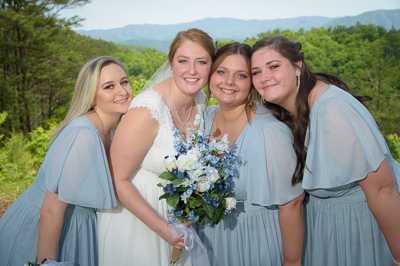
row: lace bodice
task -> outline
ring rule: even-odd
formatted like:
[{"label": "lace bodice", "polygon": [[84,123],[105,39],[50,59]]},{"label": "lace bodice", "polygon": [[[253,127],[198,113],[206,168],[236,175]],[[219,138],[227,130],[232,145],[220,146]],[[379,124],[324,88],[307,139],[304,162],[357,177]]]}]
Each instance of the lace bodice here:
[{"label": "lace bodice", "polygon": [[[154,140],[153,144],[144,157],[138,168],[142,168],[157,173],[161,173],[166,170],[163,161],[164,157],[168,155],[172,156],[176,154],[174,147],[175,138],[174,138],[172,117],[169,109],[159,94],[151,87],[134,98],[131,103],[129,109],[136,108],[146,108],[150,110],[152,118],[156,120],[159,125],[159,129],[158,134]],[[203,91],[200,91],[195,98],[195,101],[199,115],[203,116],[203,111],[206,97]]]}]

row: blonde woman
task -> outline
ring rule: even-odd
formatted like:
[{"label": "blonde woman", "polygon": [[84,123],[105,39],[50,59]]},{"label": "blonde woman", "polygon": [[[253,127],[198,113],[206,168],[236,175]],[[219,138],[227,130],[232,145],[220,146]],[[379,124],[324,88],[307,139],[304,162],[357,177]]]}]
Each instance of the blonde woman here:
[{"label": "blonde woman", "polygon": [[34,182],[9,208],[0,220],[0,265],[13,266],[36,261],[40,263],[46,257],[55,261],[71,262],[75,265],[98,265],[97,242],[97,221],[95,208],[107,209],[116,206],[116,202],[107,157],[109,153],[113,132],[113,128],[123,114],[127,112],[132,93],[126,72],[122,64],[112,57],[105,56],[93,59],[86,63],[80,71],[69,111],[65,119],[55,131],[51,140],[51,146],[46,155]]}]

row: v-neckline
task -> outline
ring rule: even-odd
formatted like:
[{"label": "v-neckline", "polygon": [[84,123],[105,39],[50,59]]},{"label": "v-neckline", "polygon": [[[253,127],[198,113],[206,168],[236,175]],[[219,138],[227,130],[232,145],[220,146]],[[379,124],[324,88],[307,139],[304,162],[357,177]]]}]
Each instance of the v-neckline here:
[{"label": "v-neckline", "polygon": [[[238,142],[242,137],[243,139],[244,132],[246,132],[250,126],[250,124],[253,120],[257,118],[257,111],[259,106],[257,103],[256,113],[254,118],[250,121],[247,124],[243,129],[239,136],[234,142],[230,148],[231,151]],[[214,119],[215,121],[216,114],[220,107],[221,106],[217,105],[218,107],[214,113],[212,119],[210,130],[210,134],[208,140],[210,140],[211,134],[211,130],[213,123],[214,125]],[[229,133],[228,135],[228,141],[229,139]]]}]

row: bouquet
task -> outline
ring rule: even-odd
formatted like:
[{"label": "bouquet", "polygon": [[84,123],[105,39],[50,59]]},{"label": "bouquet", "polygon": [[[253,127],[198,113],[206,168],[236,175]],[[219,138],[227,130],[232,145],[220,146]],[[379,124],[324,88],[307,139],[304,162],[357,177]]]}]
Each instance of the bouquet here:
[{"label": "bouquet", "polygon": [[[209,142],[203,130],[187,129],[190,133],[189,137],[184,141],[179,129],[174,128],[175,140],[174,147],[178,154],[166,156],[164,161],[166,165],[166,170],[158,176],[162,181],[158,186],[163,187],[165,193],[158,199],[166,199],[167,203],[173,208],[167,212],[169,219],[168,223],[189,223],[198,221],[200,224],[207,218],[212,221],[212,225],[218,224],[226,214],[236,207],[236,200],[232,196],[232,192],[234,184],[232,180],[234,173],[233,164],[240,160],[230,151],[227,133],[218,143],[214,138]],[[197,114],[193,125],[198,126],[204,121]],[[174,258],[170,258],[173,263]]]}]

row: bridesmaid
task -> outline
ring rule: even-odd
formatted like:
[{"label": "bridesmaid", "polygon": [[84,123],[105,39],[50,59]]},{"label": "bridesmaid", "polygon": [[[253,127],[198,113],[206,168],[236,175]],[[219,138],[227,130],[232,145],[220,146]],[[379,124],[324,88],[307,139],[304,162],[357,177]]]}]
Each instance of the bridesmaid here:
[{"label": "bridesmaid", "polygon": [[272,110],[277,118],[289,124],[293,131],[294,139],[294,147],[297,157],[297,164],[293,176],[293,183],[302,182],[302,187],[310,193],[309,201],[306,205],[306,229],[304,265],[325,265],[329,266],[354,265],[400,265],[400,197],[396,186],[400,181],[400,166],[392,157],[385,141],[371,115],[360,101],[366,97],[353,97],[347,86],[335,76],[310,71],[305,62],[300,43],[291,41],[282,36],[269,36],[257,42],[252,49],[252,72],[254,85],[266,102],[266,106]]},{"label": "bridesmaid", "polygon": [[199,235],[207,249],[211,265],[249,266],[264,265],[301,265],[304,229],[302,203],[305,195],[300,184],[292,186],[291,177],[295,167],[295,155],[292,149],[292,136],[288,127],[273,116],[269,110],[253,101],[254,92],[252,88],[250,62],[251,48],[247,44],[232,43],[224,46],[218,50],[211,71],[212,75],[209,84],[210,91],[220,105],[208,107],[205,112],[205,129],[210,132],[210,138],[221,139],[227,132],[231,148],[243,162],[234,169],[237,174],[234,178],[235,186],[234,191],[235,197],[238,201],[236,209],[226,216],[218,225],[214,226],[206,222],[199,225]]},{"label": "bridesmaid", "polygon": [[112,57],[104,56],[93,59],[85,64],[80,72],[76,83],[75,90],[68,113],[65,119],[55,131],[50,142],[51,146],[31,187],[26,190],[8,209],[0,220],[0,265],[5,266],[23,265],[29,262],[40,262],[46,257],[55,261],[71,262],[75,265],[98,265],[96,216],[95,208],[107,209],[116,206],[116,202],[107,158],[113,133],[113,128],[123,114],[127,112],[132,96],[132,90],[125,70],[121,63]]}]

